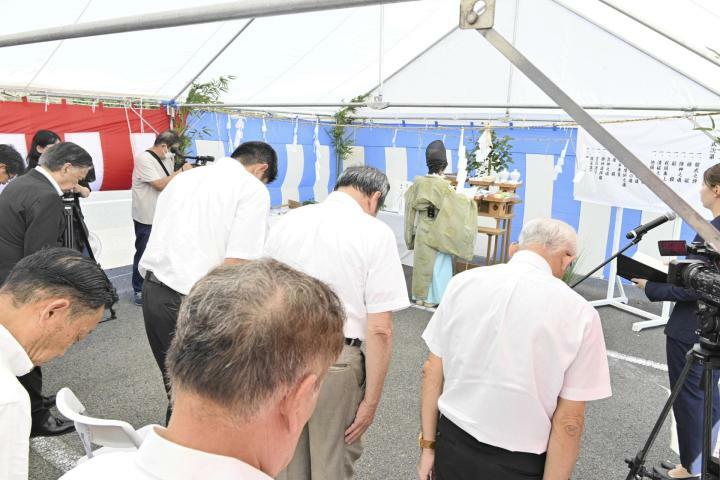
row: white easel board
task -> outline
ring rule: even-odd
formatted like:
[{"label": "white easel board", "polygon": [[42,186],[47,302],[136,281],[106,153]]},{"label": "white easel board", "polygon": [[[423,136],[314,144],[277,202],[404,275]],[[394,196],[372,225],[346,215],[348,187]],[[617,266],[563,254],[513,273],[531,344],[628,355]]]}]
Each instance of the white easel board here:
[{"label": "white easel board", "polygon": [[[698,212],[705,213],[700,201],[698,191],[701,184],[703,172],[717,161],[712,143],[704,133],[695,130],[692,122],[681,118],[614,124],[607,125],[608,130],[643,161],[661,179],[694,207]],[[662,212],[670,209],[643,184],[618,160],[584,130],[578,129],[576,171],[574,181],[574,200],[613,207],[616,211],[613,239],[612,252],[619,251],[622,225],[623,208]],[[616,274],[616,265],[613,261],[608,279],[608,289],[606,298],[591,303],[596,307],[611,306],[648,319],[633,324],[633,331],[666,324],[672,304],[664,302],[662,315],[658,316],[640,309],[628,306],[623,286]],[[644,255],[650,251],[646,245],[657,241],[649,235],[641,243]],[[680,235],[681,222],[678,218],[671,238],[678,239]],[[620,296],[614,296],[617,288]]]}]

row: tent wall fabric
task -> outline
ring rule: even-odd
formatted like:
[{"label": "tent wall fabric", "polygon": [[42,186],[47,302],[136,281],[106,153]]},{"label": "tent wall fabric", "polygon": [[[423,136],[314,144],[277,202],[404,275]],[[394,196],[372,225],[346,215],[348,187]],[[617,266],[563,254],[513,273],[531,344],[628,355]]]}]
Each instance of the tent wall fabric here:
[{"label": "tent wall fabric", "polygon": [[[190,150],[193,154],[219,156],[229,156],[237,145],[244,141],[255,140],[265,141],[273,146],[278,155],[278,178],[268,186],[271,197],[271,205],[276,206],[286,204],[288,200],[305,201],[314,199],[321,200],[332,187],[337,176],[335,156],[328,133],[329,127],[325,124],[317,130],[317,143],[315,124],[311,122],[277,121],[242,117],[224,113],[206,112],[191,115],[188,121],[188,129],[197,132],[207,131],[207,135],[197,134]],[[315,168],[318,161],[322,162],[323,168]]]},{"label": "tent wall fabric", "polygon": [[[24,155],[35,130],[42,128],[52,128],[67,140],[75,141],[92,150],[95,162],[105,171],[100,181],[103,192],[88,199],[89,224],[98,230],[109,254],[117,244],[121,249],[128,248],[116,235],[132,231],[125,224],[129,222],[128,198],[133,151],[144,148],[153,141],[154,133],[146,124],[142,133],[139,117],[130,111],[126,119],[124,109],[96,108],[67,105],[46,105],[20,102],[0,104],[0,143],[13,143]],[[513,230],[515,241],[524,222],[539,216],[551,216],[565,221],[577,228],[584,247],[580,271],[589,269],[611,252],[611,230],[616,212],[611,207],[573,200],[577,130],[573,128],[536,127],[532,128],[497,128],[497,135],[512,137],[514,167],[520,171],[524,183],[517,193],[524,202],[517,207]],[[332,190],[337,174],[335,156],[328,133],[331,125],[300,120],[246,117],[227,113],[203,112],[190,117],[190,128],[197,132],[191,148],[192,153],[219,156],[229,155],[240,142],[251,140],[264,140],[273,145],[279,156],[279,178],[268,187],[273,205],[278,206],[290,200],[321,200]],[[366,125],[347,129],[356,147],[346,165],[370,165],[385,171],[390,177],[395,193],[415,177],[426,172],[424,149],[433,140],[443,140],[447,147],[451,171],[457,170],[461,127],[430,124],[408,124],[402,125]],[[626,231],[658,215],[651,211],[625,210],[622,229]],[[166,113],[155,110],[145,110],[144,119],[159,131],[168,127]],[[470,151],[482,130],[480,125],[465,125],[463,133],[465,150]],[[658,256],[650,237],[639,248],[648,255]],[[657,239],[672,238],[671,226],[667,225],[657,230]],[[690,241],[693,233],[683,224],[681,237]]]},{"label": "tent wall fabric", "polygon": [[[579,271],[588,270],[610,254],[616,210],[608,206],[576,201],[573,197],[576,157],[577,128],[536,127],[532,128],[496,128],[498,136],[511,136],[513,145],[512,154],[514,162],[511,169],[518,169],[524,183],[517,192],[523,202],[516,207],[512,241],[517,241],[522,225],[533,218],[549,216],[565,221],[577,229],[584,247]],[[319,149],[315,142],[315,123],[303,121],[251,118],[221,113],[207,112],[191,119],[190,127],[198,130],[205,128],[208,134],[193,142],[193,152],[201,154],[228,155],[239,141],[264,140],[273,145],[279,156],[279,178],[268,186],[273,206],[278,206],[290,199],[300,201],[321,200],[333,187],[336,176],[334,152],[328,135],[329,125],[320,123],[318,130]],[[435,140],[443,140],[448,150],[451,171],[456,171],[461,130],[459,126],[445,127],[432,125],[367,125],[347,130],[355,145],[352,157],[345,165],[370,165],[387,173],[395,190],[415,177],[426,173],[424,153],[426,145]],[[673,226],[669,224],[654,231],[638,249],[653,258],[658,256],[655,240],[673,238]],[[627,231],[657,216],[659,212],[625,209],[621,230]],[[470,151],[482,130],[480,126],[467,125],[464,131],[465,149]],[[683,222],[680,237],[689,241],[695,235]],[[297,146],[293,143],[297,124]],[[481,253],[485,248],[476,248]]]},{"label": "tent wall fabric", "polygon": [[[137,141],[141,132],[147,132],[154,138],[153,127],[158,133],[169,128],[169,121],[165,111],[144,109],[143,113],[144,123],[134,111],[121,108],[107,108],[100,104],[95,107],[65,104],[51,104],[24,102],[0,102],[0,143],[11,143],[25,158],[34,134],[39,129],[48,129],[58,133],[63,140],[75,142],[83,147],[93,156],[97,181],[91,185],[94,191],[103,190],[125,190],[130,188],[133,163],[133,143],[140,145]],[[147,139],[142,139],[142,148],[147,144]]]}]

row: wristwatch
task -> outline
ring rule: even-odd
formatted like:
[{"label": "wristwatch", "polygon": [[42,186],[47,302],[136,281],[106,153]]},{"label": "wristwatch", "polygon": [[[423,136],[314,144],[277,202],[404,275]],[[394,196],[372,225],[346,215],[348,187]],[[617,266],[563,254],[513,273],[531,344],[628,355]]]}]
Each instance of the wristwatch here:
[{"label": "wristwatch", "polygon": [[420,432],[418,439],[420,449],[430,449],[434,450],[435,448],[435,443],[437,443],[433,440],[434,441],[425,440],[422,435],[422,432]]}]

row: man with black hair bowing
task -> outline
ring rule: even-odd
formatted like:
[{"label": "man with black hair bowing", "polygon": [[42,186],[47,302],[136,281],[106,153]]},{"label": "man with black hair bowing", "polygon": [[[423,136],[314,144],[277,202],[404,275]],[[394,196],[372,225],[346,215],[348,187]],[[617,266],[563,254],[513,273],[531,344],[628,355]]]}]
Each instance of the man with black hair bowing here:
[{"label": "man with black hair bowing", "polygon": [[[8,185],[0,195],[0,266],[0,284],[2,284],[15,264],[25,257],[48,247],[61,247],[66,224],[62,197],[64,193],[72,191],[87,175],[93,165],[91,155],[81,147],[71,142],[57,144],[43,153],[39,160],[39,165]],[[75,429],[72,422],[52,415],[49,409],[54,403],[54,397],[43,397],[42,392],[42,372],[38,366],[19,379],[30,395],[32,414],[32,436],[62,435]]]},{"label": "man with black hair bowing", "polygon": [[105,308],[109,308],[118,300],[115,288],[97,263],[73,250],[62,248],[54,248],[41,251],[24,258],[17,263],[0,289],[0,477],[4,480],[27,480],[28,474],[29,440],[31,429],[30,398],[16,377],[30,372],[34,366],[42,365],[63,354],[71,345],[87,336],[101,320]]},{"label": "man with black hair bowing", "polygon": [[[162,373],[169,399],[170,395],[165,358],[174,334],[180,303],[197,281],[214,268],[222,264],[235,264],[261,257],[266,234],[270,202],[269,192],[265,186],[277,178],[277,154],[268,143],[251,141],[242,144],[228,157],[219,159],[212,165],[193,169],[179,176],[167,185],[158,198],[151,237],[138,267],[145,278],[143,285],[143,314],[148,340],[158,366]],[[168,406],[166,420],[169,420],[172,408]]]}]

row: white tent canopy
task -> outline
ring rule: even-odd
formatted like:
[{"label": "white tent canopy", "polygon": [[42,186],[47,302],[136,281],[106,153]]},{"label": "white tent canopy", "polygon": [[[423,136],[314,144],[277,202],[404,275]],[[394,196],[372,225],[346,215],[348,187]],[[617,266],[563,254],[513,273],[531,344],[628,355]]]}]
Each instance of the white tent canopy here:
[{"label": "white tent canopy", "polygon": [[[276,104],[281,102],[312,104],[343,102],[377,87],[379,77],[390,77],[382,90],[385,102],[406,104],[473,105],[476,112],[484,105],[554,105],[548,98],[473,31],[450,31],[457,25],[459,0],[423,0],[383,6],[374,6],[256,19],[197,80],[206,81],[222,75],[235,75],[230,92],[222,98],[228,104]],[[720,104],[720,67],[686,49],[597,0],[498,0],[495,28],[582,105],[617,107],[709,108]],[[0,48],[0,87],[13,91],[58,92],[172,99],[248,21],[236,20],[226,22],[74,39],[13,47]],[[65,0],[61,2],[15,3],[4,8],[6,34],[202,5],[200,0],[99,2],[91,0]],[[632,15],[698,50],[711,54],[720,49],[720,7],[714,0],[636,0],[628,10]],[[418,107],[380,112],[379,116],[462,112],[455,109]],[[375,115],[376,111],[364,109],[362,114]],[[382,64],[379,46],[382,42]]]},{"label": "white tent canopy", "polygon": [[[720,97],[720,68],[699,57],[692,59],[693,73],[706,81],[694,81],[677,66],[662,63],[659,53],[645,53],[553,0],[520,0],[502,3],[506,8],[497,8],[495,28],[509,40],[514,39],[515,46],[547,75],[555,81],[578,103],[590,106],[687,107],[719,105]],[[483,38],[474,31],[456,30],[386,82],[383,95],[391,102],[464,104],[555,105],[528,78],[518,72]],[[695,56],[685,51],[683,59]],[[715,75],[700,75],[706,69]],[[666,39],[658,39],[658,43],[668,43]]]}]

